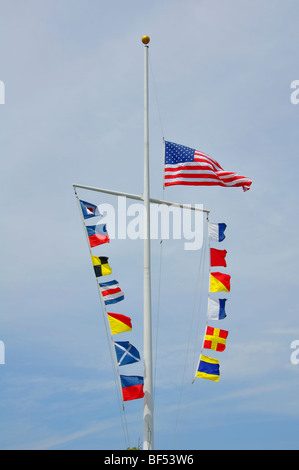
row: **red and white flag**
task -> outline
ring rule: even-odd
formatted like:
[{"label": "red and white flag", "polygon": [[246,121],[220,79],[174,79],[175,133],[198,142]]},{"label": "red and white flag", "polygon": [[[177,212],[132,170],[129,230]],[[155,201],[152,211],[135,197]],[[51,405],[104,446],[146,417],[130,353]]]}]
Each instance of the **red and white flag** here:
[{"label": "red and white flag", "polygon": [[229,171],[224,171],[217,161],[200,151],[178,144],[170,142],[165,142],[165,163],[164,186],[179,185],[195,185],[212,186],[214,185],[226,187],[242,187],[244,191],[249,190],[253,180]]}]

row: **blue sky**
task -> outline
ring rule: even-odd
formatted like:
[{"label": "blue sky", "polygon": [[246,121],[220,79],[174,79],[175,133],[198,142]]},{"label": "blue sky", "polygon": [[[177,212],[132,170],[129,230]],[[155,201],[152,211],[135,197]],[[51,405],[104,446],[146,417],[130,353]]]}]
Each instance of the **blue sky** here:
[{"label": "blue sky", "polygon": [[[298,80],[297,53],[299,4],[294,0],[256,1],[129,1],[35,0],[2,2],[0,24],[0,79],[5,83],[5,104],[0,106],[1,190],[2,227],[1,234],[1,297],[0,340],[5,343],[6,363],[0,366],[0,449],[123,449],[125,445],[100,303],[72,185],[76,183],[141,194],[143,189],[143,56],[142,35],[150,34],[150,148],[151,196],[162,198],[162,138],[208,152],[226,169],[253,178],[251,190],[245,193],[240,189],[175,187],[165,189],[164,199],[202,205],[211,211],[211,222],[227,222],[227,270],[233,278],[227,306],[228,317],[220,324],[230,332],[226,351],[220,355],[221,381],[217,384],[199,379],[190,387],[193,356],[199,354],[206,311],[201,311],[199,336],[191,324],[200,252],[185,252],[182,239],[163,242],[155,398],[155,449],[297,449],[299,365],[291,364],[291,343],[299,338],[297,287],[298,257],[298,106],[290,101],[292,81]],[[102,254],[110,257],[112,268],[127,297],[118,310],[135,318],[130,340],[142,352],[142,295],[143,249],[141,240],[114,240]],[[125,405],[131,447],[142,441],[142,399]],[[160,241],[152,241],[152,265],[154,341],[156,337],[160,259]],[[113,198],[81,190],[79,196],[96,204],[113,203]],[[190,328],[192,332],[185,378],[183,374]],[[127,373],[142,373],[142,364],[135,365]]]}]

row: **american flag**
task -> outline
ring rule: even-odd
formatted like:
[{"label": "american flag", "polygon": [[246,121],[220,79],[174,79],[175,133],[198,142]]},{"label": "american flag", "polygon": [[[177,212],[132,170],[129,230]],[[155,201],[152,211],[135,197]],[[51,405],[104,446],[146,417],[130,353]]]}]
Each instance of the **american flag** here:
[{"label": "american flag", "polygon": [[200,151],[178,144],[165,141],[165,163],[164,186],[179,185],[195,185],[212,186],[214,185],[226,187],[242,187],[244,191],[249,190],[253,180],[237,174],[233,172],[224,171],[217,161]]}]

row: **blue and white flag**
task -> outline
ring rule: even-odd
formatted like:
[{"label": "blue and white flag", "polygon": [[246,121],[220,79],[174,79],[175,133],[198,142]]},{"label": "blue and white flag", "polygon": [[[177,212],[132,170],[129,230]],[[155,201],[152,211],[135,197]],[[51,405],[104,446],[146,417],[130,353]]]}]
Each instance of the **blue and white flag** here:
[{"label": "blue and white flag", "polygon": [[99,283],[100,289],[105,305],[108,305],[116,303],[123,300],[124,298],[124,294],[119,287],[118,281],[114,280],[107,282],[103,283]]},{"label": "blue and white flag", "polygon": [[220,223],[216,224],[212,223],[209,223],[209,239],[217,242],[221,242],[225,239],[225,235],[224,233],[227,226],[225,223]]},{"label": "blue and white flag", "polygon": [[208,311],[207,316],[209,320],[221,320],[225,318],[226,318],[225,305],[227,299],[213,299],[209,298],[208,301]]},{"label": "blue and white flag", "polygon": [[84,219],[88,219],[92,217],[99,216],[103,216],[99,211],[97,206],[91,203],[84,201],[80,200],[80,203]]},{"label": "blue and white flag", "polygon": [[130,342],[126,341],[122,341],[120,342],[114,342],[115,349],[118,363],[118,366],[126,365],[140,361],[140,355],[138,351]]}]

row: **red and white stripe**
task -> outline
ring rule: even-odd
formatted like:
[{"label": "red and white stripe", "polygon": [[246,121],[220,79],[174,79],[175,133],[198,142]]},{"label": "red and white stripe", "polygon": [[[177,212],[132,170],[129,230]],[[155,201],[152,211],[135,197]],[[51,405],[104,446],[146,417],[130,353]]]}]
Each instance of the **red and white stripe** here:
[{"label": "red and white stripe", "polygon": [[113,286],[109,287],[102,287],[100,286],[101,293],[104,299],[105,300],[109,300],[114,299],[122,295],[123,295],[123,293],[119,287],[119,285],[118,283],[114,283]]},{"label": "red and white stripe", "polygon": [[164,182],[165,186],[176,185],[198,185],[211,186],[216,185],[226,187],[243,187],[244,192],[249,189],[252,182],[252,180],[246,177],[237,174],[233,172],[224,171],[217,161],[206,155],[196,150],[194,158],[194,162],[190,162],[165,165],[165,177]]}]

